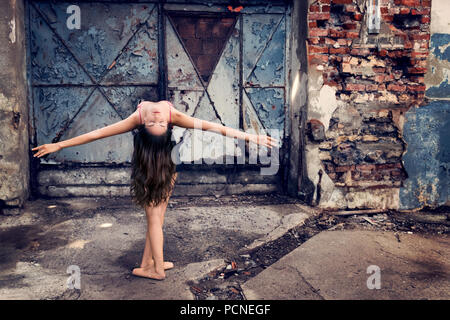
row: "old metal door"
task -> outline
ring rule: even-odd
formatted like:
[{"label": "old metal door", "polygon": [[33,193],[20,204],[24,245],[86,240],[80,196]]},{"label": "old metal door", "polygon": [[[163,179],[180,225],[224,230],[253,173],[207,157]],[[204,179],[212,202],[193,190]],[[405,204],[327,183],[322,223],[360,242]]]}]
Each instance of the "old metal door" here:
[{"label": "old metal door", "polygon": [[[251,5],[238,12],[230,12],[226,6],[176,4],[171,1],[157,2],[70,2],[28,1],[29,73],[34,135],[33,146],[67,139],[124,119],[134,111],[140,98],[151,100],[169,99],[181,111],[199,118],[243,130],[253,129],[260,134],[277,127],[281,133],[281,140],[285,140],[287,134],[286,69],[287,35],[289,31],[288,7]],[[38,182],[41,193],[49,195],[87,195],[128,193],[128,170],[132,149],[131,132],[87,144],[61,150],[41,160]],[[224,154],[242,156],[246,149],[232,139],[227,139],[224,148],[222,137],[213,133],[197,135],[191,130],[176,128],[173,134],[179,145],[180,159],[183,163],[197,163],[201,157],[206,164],[220,164]],[[81,29],[68,29],[68,7],[74,3],[81,9]],[[254,175],[254,181],[276,183],[279,179],[280,172],[276,176],[262,179]],[[179,182],[187,184],[198,182],[198,176],[191,175]],[[102,192],[98,185],[111,185],[117,187],[116,191]],[[239,183],[251,183],[245,173],[233,181]],[[115,176],[99,169],[113,166],[117,172]],[[75,187],[92,184],[90,192]],[[280,156],[286,158],[284,144]]]},{"label": "old metal door", "polygon": [[[197,6],[165,5],[165,49],[167,68],[167,84],[168,96],[180,110],[195,117],[222,124],[233,128],[260,133],[277,130],[281,141],[285,140],[288,130],[285,130],[287,124],[286,71],[287,33],[289,12],[287,7],[248,6],[241,8],[238,13],[223,6]],[[242,161],[249,163],[248,149],[238,141],[210,133],[199,134],[198,130],[175,128],[176,141],[180,142],[180,161],[191,163],[238,164]],[[286,156],[285,145],[282,145],[281,157]],[[277,177],[282,174],[284,170],[278,170]],[[282,163],[282,159],[275,159],[278,163]],[[253,174],[250,179],[257,179]],[[275,177],[268,178],[273,182]]]}]

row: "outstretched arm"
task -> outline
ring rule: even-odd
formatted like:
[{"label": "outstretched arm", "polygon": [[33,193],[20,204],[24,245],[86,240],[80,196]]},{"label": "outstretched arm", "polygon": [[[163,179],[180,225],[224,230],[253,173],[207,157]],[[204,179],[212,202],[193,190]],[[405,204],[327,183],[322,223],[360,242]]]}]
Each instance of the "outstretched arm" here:
[{"label": "outstretched arm", "polygon": [[172,108],[172,124],[185,128],[200,129],[204,131],[212,131],[221,134],[225,136],[232,137],[239,139],[256,143],[260,145],[265,146],[270,148],[278,146],[278,140],[269,136],[263,135],[257,135],[248,133],[232,128],[224,126],[220,124],[215,123],[203,120],[189,116],[181,112],[174,108]]},{"label": "outstretched arm", "polygon": [[125,119],[112,124],[75,137],[67,140],[61,141],[56,143],[46,144],[33,148],[32,151],[37,151],[33,156],[39,158],[47,154],[58,151],[64,148],[85,144],[93,141],[115,135],[124,133],[132,130],[139,125],[139,118],[138,111],[135,112]]}]

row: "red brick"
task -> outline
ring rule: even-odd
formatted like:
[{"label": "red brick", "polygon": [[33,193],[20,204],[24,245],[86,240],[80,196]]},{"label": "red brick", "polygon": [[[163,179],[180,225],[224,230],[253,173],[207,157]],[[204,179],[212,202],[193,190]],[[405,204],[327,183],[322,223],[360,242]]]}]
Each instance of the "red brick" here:
[{"label": "red brick", "polygon": [[330,48],[329,50],[331,55],[332,54],[346,54],[351,50],[347,47],[342,47],[338,48]]},{"label": "red brick", "polygon": [[316,64],[327,63],[328,61],[328,56],[326,55],[315,54],[313,55],[308,55],[308,60],[310,64]]},{"label": "red brick", "polygon": [[356,166],[354,165],[345,165],[343,166],[338,166],[335,168],[335,172],[344,172],[351,171],[355,170]]},{"label": "red brick", "polygon": [[335,62],[340,62],[338,63],[342,62],[342,58],[341,56],[331,55],[330,56],[330,61]]},{"label": "red brick", "polygon": [[410,81],[414,82],[418,84],[424,84],[425,80],[423,76],[410,76]]},{"label": "red brick", "polygon": [[328,47],[316,46],[309,46],[308,48],[308,52],[311,53],[328,53],[329,51],[328,52]]},{"label": "red brick", "polygon": [[308,23],[309,28],[317,28],[317,21],[312,21]]},{"label": "red brick", "polygon": [[364,164],[360,165],[356,165],[356,170],[365,171],[371,171],[376,169],[376,166],[373,164]]},{"label": "red brick", "polygon": [[427,58],[428,54],[428,52],[422,52],[414,51],[411,53],[411,57],[414,58]]},{"label": "red brick", "polygon": [[382,85],[379,85],[378,91],[386,91],[386,87],[385,84],[380,84]]},{"label": "red brick", "polygon": [[318,0],[319,3],[324,4],[330,4],[331,0]]},{"label": "red brick", "polygon": [[369,84],[367,85],[366,86],[366,90],[369,91],[378,91],[379,87],[377,84]]},{"label": "red brick", "polygon": [[422,92],[424,92],[426,90],[426,86],[424,85],[409,85],[408,88],[409,91]]},{"label": "red brick", "polygon": [[326,20],[330,19],[330,13],[311,13],[308,15],[308,19],[311,20]]},{"label": "red brick", "polygon": [[345,89],[348,91],[365,91],[365,85],[363,84],[352,83],[348,83],[345,85]]},{"label": "red brick", "polygon": [[309,29],[309,36],[312,37],[318,37],[327,36],[328,34],[328,29],[325,29],[315,28],[313,29]]},{"label": "red brick", "polygon": [[353,19],[357,21],[361,21],[363,17],[363,15],[359,13],[355,13],[353,16]]},{"label": "red brick", "polygon": [[381,49],[378,53],[379,56],[381,57],[385,57],[387,54],[387,50],[385,49]]},{"label": "red brick", "polygon": [[341,89],[342,91],[342,85],[336,82],[337,81],[332,81],[327,79],[326,81],[325,79],[323,84],[326,85],[333,87],[337,87],[335,88],[340,91]]},{"label": "red brick", "polygon": [[338,42],[340,46],[347,46],[351,45],[351,40],[345,39],[340,39],[342,38],[338,39],[337,38],[337,42]]},{"label": "red brick", "polygon": [[409,35],[409,38],[412,40],[428,40],[430,39],[430,35],[429,34],[425,34],[421,33],[423,34],[413,34]]},{"label": "red brick", "polygon": [[322,8],[322,12],[330,12],[331,8],[330,5],[322,5],[321,10]]},{"label": "red brick", "polygon": [[382,67],[374,67],[372,68],[375,73],[384,73],[386,72],[386,68]]},{"label": "red brick", "polygon": [[230,27],[234,24],[234,18],[222,18],[221,20],[221,24],[225,26]]},{"label": "red brick", "polygon": [[409,41],[405,41],[404,44],[404,49],[412,49],[413,47],[413,42]]},{"label": "red brick", "polygon": [[312,12],[320,12],[320,6],[318,5],[312,5],[309,7],[309,11]]},{"label": "red brick", "polygon": [[215,61],[215,59],[216,57],[212,55],[200,55],[197,57],[197,61],[196,65],[198,68],[200,73],[203,74],[207,73],[207,72],[213,68]]},{"label": "red brick", "polygon": [[339,38],[346,38],[347,31],[343,31],[331,29],[330,32],[330,37]]},{"label": "red brick", "polygon": [[389,84],[387,87],[388,90],[391,91],[400,92],[404,92],[406,90],[406,86],[405,85]]},{"label": "red brick", "polygon": [[185,39],[188,38],[195,38],[195,24],[187,20],[188,21],[181,21],[183,22],[177,25],[177,30],[181,37]]},{"label": "red brick", "polygon": [[359,38],[359,34],[360,33],[356,32],[347,31],[346,33],[346,37],[352,39]]},{"label": "red brick", "polygon": [[421,1],[422,5],[422,6],[427,7],[431,7],[431,0],[423,0]]},{"label": "red brick", "polygon": [[412,15],[429,15],[431,10],[429,8],[425,8],[423,9],[412,9],[411,12]]},{"label": "red brick", "polygon": [[408,6],[412,6],[412,7],[416,6],[420,6],[420,0],[402,0],[398,1],[395,1],[396,5],[397,4]]},{"label": "red brick", "polygon": [[319,40],[322,40],[318,38],[310,38],[309,37],[308,42],[311,46],[311,44],[315,45],[319,44]]},{"label": "red brick", "polygon": [[203,46],[202,44],[204,54],[213,54],[217,52],[218,52],[218,45],[217,40],[207,40],[203,41]]},{"label": "red brick", "polygon": [[194,38],[192,39],[186,39],[185,44],[186,42],[186,46],[190,54],[201,54],[202,52],[202,41],[203,40]]},{"label": "red brick", "polygon": [[360,56],[369,56],[370,54],[370,50],[368,49],[352,49],[350,53],[351,55]]},{"label": "red brick", "polygon": [[380,83],[384,82],[385,76],[383,75],[376,75],[374,78],[375,81],[379,83]]},{"label": "red brick", "polygon": [[430,17],[424,16],[421,18],[421,23],[426,24],[430,23]]},{"label": "red brick", "polygon": [[335,4],[352,4],[353,2],[353,0],[332,0],[332,3]]},{"label": "red brick", "polygon": [[212,24],[205,20],[198,20],[196,24],[196,38],[202,39],[209,38],[212,36]]},{"label": "red brick", "polygon": [[328,45],[333,45],[337,42],[336,41],[330,38],[325,38],[325,44]]},{"label": "red brick", "polygon": [[358,25],[355,23],[347,23],[343,24],[344,29],[349,30],[353,30],[357,29]]},{"label": "red brick", "polygon": [[382,19],[387,22],[392,22],[394,20],[394,16],[390,14],[386,14],[388,15],[382,15]]},{"label": "red brick", "polygon": [[400,8],[400,14],[405,15],[410,13],[410,8],[402,7],[404,8]]},{"label": "red brick", "polygon": [[414,74],[425,74],[427,72],[427,68],[423,68],[411,67],[413,68],[408,68],[408,72]]}]

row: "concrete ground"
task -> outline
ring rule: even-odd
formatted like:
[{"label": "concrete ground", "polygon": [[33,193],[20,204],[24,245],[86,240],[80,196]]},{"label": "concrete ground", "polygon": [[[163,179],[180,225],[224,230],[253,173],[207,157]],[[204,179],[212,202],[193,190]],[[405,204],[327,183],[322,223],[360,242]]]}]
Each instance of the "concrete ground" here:
[{"label": "concrete ground", "polygon": [[[139,265],[143,249],[146,229],[144,211],[133,205],[129,199],[104,199],[82,198],[59,200],[40,200],[27,203],[23,211],[14,212],[18,215],[0,215],[0,299],[191,299],[195,298],[186,282],[198,279],[214,269],[225,266],[225,258],[244,248],[275,238],[317,212],[298,203],[282,201],[263,197],[232,197],[224,198],[207,197],[194,199],[172,198],[166,213],[164,227],[165,244],[164,248],[165,260],[174,262],[175,268],[167,271],[165,281],[158,281],[131,276],[131,270]],[[70,266],[79,266],[81,290],[68,289],[67,282],[70,275],[67,271]]]},{"label": "concrete ground", "polygon": [[450,238],[440,235],[429,236],[405,233],[399,236],[392,232],[353,230],[343,230],[341,231],[324,231],[315,236],[242,285],[242,289],[247,299],[272,299],[279,300],[308,299],[349,299],[353,300],[396,299],[404,300],[433,299],[450,299]]},{"label": "concrete ground", "polygon": [[[164,248],[165,260],[174,262],[175,268],[166,272],[167,280],[157,281],[131,276],[131,270],[139,264],[144,245],[145,227],[144,211],[133,205],[129,199],[105,199],[85,198],[31,201],[26,204],[25,208],[14,215],[0,215],[0,299],[196,299],[191,286],[215,270],[224,270],[230,257],[275,242],[292,230],[319,216],[320,212],[295,200],[278,196],[232,196],[234,197],[172,198],[166,213],[164,229],[165,241]],[[397,233],[379,230],[336,230],[320,231],[299,246],[240,285],[243,298],[252,299],[450,299],[450,242],[447,235]],[[70,266],[77,266],[80,271],[81,290],[67,288]],[[373,265],[379,267],[380,289],[367,289],[367,279],[371,276],[366,269]],[[14,210],[3,213],[11,214]]]}]

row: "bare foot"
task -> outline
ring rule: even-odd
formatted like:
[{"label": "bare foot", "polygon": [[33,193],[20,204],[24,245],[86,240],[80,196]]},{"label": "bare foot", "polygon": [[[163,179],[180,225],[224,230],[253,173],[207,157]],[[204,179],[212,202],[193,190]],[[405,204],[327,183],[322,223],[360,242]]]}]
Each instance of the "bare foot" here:
[{"label": "bare foot", "polygon": [[144,277],[156,280],[164,280],[165,278],[165,273],[159,273],[153,268],[134,268],[132,272],[133,275],[141,277]]},{"label": "bare foot", "polygon": [[[168,270],[173,268],[174,266],[174,264],[173,263],[168,261],[164,261],[164,270]],[[154,264],[153,260],[150,261],[152,262],[145,264],[141,264],[140,267],[143,268],[147,268],[149,266],[153,266]]]}]

